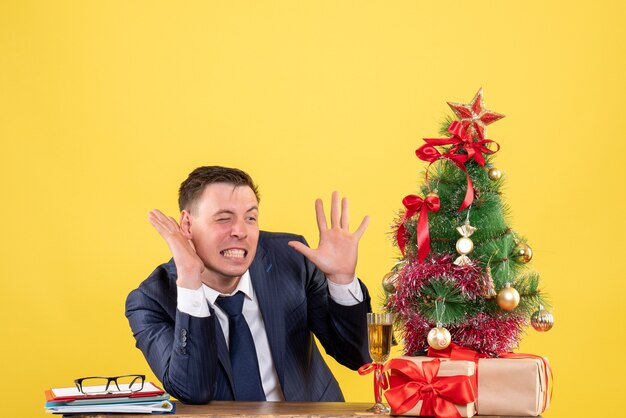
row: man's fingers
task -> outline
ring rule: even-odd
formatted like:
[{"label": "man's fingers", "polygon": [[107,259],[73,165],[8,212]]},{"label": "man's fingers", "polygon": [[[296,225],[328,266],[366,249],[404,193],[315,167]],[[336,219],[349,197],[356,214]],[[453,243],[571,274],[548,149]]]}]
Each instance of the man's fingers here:
[{"label": "man's fingers", "polygon": [[151,210],[148,214],[148,220],[151,225],[156,226],[155,223],[157,223],[156,217],[154,215],[152,211]]},{"label": "man's fingers", "polygon": [[341,202],[341,228],[349,232],[349,217],[348,202],[348,198],[344,197]]},{"label": "man's fingers", "polygon": [[164,233],[165,234],[172,234],[180,231],[178,224],[174,218],[166,216],[160,211],[155,209],[149,212],[148,217],[149,222],[155,227],[159,233],[165,237]]},{"label": "man's fingers", "polygon": [[160,233],[162,234],[166,231],[166,227],[163,222],[163,218],[165,217],[162,213],[157,210],[154,210],[149,212],[148,216],[148,220],[153,227]]},{"label": "man's fingers", "polygon": [[158,221],[158,216],[160,212],[157,210],[153,210],[148,212],[148,219],[151,224],[157,223]]},{"label": "man's fingers", "polygon": [[181,232],[181,229],[176,219],[170,216],[168,219],[169,223],[173,230],[180,232]]},{"label": "man's fingers", "polygon": [[331,199],[331,228],[340,227],[340,215],[339,194],[337,191],[333,191]]},{"label": "man's fingers", "polygon": [[354,236],[359,240],[365,231],[370,222],[370,218],[369,216],[365,216],[361,223],[356,231],[355,230]]},{"label": "man's fingers", "polygon": [[327,225],[326,217],[324,211],[323,201],[320,199],[316,199],[315,204],[316,216],[318,227],[320,234],[328,228]]},{"label": "man's fingers", "polygon": [[156,209],[149,212],[149,219],[151,222],[155,222],[163,226],[167,225],[168,219],[168,217],[158,210]]},{"label": "man's fingers", "polygon": [[162,212],[157,209],[154,209],[149,212],[149,215],[154,217],[157,218],[164,218],[166,217]]},{"label": "man's fingers", "polygon": [[302,243],[298,241],[290,241],[289,240],[288,245],[308,258],[315,253],[314,252],[314,251]]}]

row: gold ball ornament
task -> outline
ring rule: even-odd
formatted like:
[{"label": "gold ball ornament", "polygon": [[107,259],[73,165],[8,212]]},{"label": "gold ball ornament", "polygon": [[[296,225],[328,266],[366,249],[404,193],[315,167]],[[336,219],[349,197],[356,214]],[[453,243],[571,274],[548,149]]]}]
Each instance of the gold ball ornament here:
[{"label": "gold ball ornament", "polygon": [[523,263],[527,263],[531,261],[533,255],[531,247],[527,244],[523,242],[519,242],[515,247],[513,257],[515,261]]},{"label": "gold ball ornament", "polygon": [[429,331],[427,338],[428,343],[430,347],[436,350],[442,350],[446,348],[450,345],[451,341],[451,337],[450,333],[446,328],[441,326],[437,326]]},{"label": "gold ball ornament", "polygon": [[536,331],[543,332],[549,331],[554,325],[554,318],[552,314],[548,311],[544,309],[540,306],[538,311],[534,312],[531,317],[531,325]]},{"label": "gold ball ornament", "polygon": [[394,271],[390,271],[383,277],[382,284],[383,288],[385,292],[391,294],[395,293],[396,289],[396,284],[398,277],[398,272]]},{"label": "gold ball ornament", "polygon": [[520,296],[518,291],[507,283],[504,288],[499,291],[497,295],[497,302],[500,308],[504,310],[511,311],[517,307],[520,300]]},{"label": "gold ball ornament", "polygon": [[488,176],[492,181],[496,181],[500,179],[502,175],[502,174],[500,170],[494,167],[493,167],[488,170]]}]

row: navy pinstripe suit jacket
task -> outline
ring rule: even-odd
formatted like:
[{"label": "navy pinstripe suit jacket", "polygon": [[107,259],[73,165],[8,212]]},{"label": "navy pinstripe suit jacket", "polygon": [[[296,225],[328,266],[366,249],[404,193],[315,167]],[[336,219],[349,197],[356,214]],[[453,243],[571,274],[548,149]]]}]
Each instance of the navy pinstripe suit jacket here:
[{"label": "navy pinstripe suit jacket", "polygon": [[[354,370],[370,361],[367,344],[366,312],[370,311],[370,298],[365,286],[360,282],[365,298],[362,303],[348,307],[334,303],[329,296],[325,277],[310,261],[287,245],[288,240],[304,241],[303,237],[284,233],[272,233],[261,231],[256,256],[250,268],[251,279],[264,321],[272,355],[286,401],[344,401],[343,396],[338,384],[322,357],[313,339],[313,334],[317,337],[326,351],[340,363]],[[126,313],[138,347],[143,353],[154,373],[159,378],[167,392],[186,403],[206,403],[212,400],[233,400],[234,395],[230,361],[225,340],[215,315],[205,318],[193,317],[177,310],[176,266],[171,260],[156,269],[140,286],[129,294],[126,303]]]}]

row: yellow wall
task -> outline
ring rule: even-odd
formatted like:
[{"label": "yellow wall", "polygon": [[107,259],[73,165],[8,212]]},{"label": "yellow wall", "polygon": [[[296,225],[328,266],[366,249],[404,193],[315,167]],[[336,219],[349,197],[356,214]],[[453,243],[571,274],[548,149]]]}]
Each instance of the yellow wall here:
[{"label": "yellow wall", "polygon": [[[555,305],[556,327],[545,335],[530,330],[521,350],[549,356],[556,376],[553,406],[545,417],[609,416],[616,411],[624,367],[623,352],[626,283],[620,260],[625,257],[623,130],[624,106],[625,8],[620,1],[568,2],[566,1],[282,1],[192,2],[120,1],[5,1],[0,4],[0,132],[2,331],[0,350],[2,416],[43,416],[43,389],[71,384],[76,376],[150,371],[135,344],[123,313],[125,295],[169,255],[166,247],[146,220],[148,210],[156,207],[175,215],[177,186],[190,170],[205,163],[238,166],[250,172],[260,184],[263,198],[261,224],[264,229],[299,232],[316,242],[313,200],[338,188],[350,197],[355,220],[369,213],[373,220],[361,244],[359,271],[377,300],[381,297],[380,281],[397,256],[388,239],[389,227],[404,195],[415,192],[423,165],[413,154],[423,137],[436,135],[448,101],[467,102],[482,85],[488,108],[508,115],[488,130],[502,146],[496,161],[509,180],[505,198],[511,207],[513,227],[528,237],[535,254],[533,263]],[[350,401],[371,401],[371,379],[333,365]]]}]

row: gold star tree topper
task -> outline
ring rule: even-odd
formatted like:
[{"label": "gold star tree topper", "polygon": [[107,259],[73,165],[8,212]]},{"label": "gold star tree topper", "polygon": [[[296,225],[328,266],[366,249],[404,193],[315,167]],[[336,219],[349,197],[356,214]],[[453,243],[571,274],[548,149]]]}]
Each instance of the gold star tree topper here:
[{"label": "gold star tree topper", "polygon": [[467,104],[463,104],[451,102],[447,102],[459,119],[462,126],[474,136],[478,136],[480,140],[485,139],[486,131],[486,126],[504,117],[504,115],[485,109],[483,97],[482,87],[476,94],[472,101]]}]

